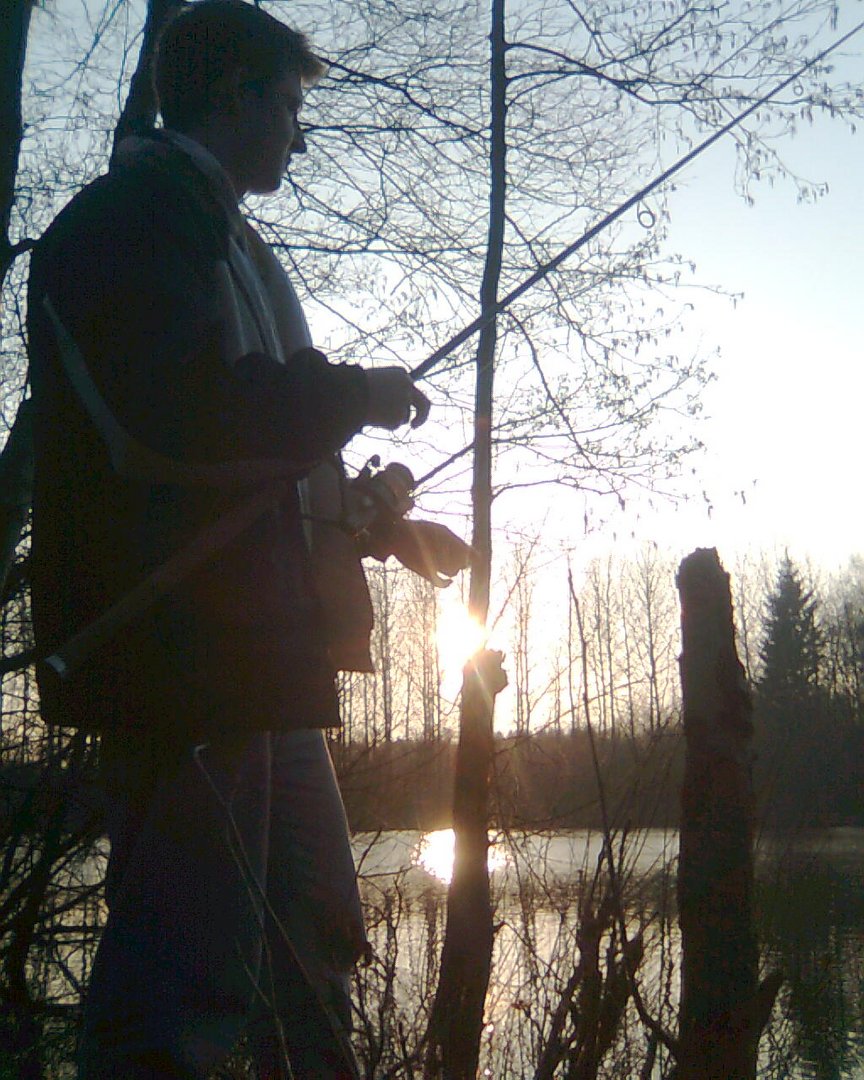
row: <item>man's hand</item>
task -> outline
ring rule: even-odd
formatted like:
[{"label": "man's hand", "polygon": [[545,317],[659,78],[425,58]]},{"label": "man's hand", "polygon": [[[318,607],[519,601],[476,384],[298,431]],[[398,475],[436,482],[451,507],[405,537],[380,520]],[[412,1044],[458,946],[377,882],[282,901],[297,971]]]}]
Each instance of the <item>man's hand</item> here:
[{"label": "man's hand", "polygon": [[369,398],[367,423],[372,426],[393,430],[409,422],[415,429],[425,421],[430,411],[431,403],[425,395],[417,389],[407,370],[396,366],[365,369]]},{"label": "man's hand", "polygon": [[388,554],[393,554],[407,568],[424,577],[437,587],[444,587],[450,584],[453,576],[471,563],[472,548],[445,526],[434,522],[403,520],[394,523],[387,537]]}]

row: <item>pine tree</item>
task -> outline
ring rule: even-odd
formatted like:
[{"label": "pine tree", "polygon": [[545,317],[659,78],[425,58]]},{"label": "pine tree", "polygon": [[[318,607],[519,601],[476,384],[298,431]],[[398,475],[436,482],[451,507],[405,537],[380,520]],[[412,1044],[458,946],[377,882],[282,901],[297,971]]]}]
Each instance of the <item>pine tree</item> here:
[{"label": "pine tree", "polygon": [[769,816],[782,825],[814,823],[830,808],[825,796],[825,784],[831,772],[829,760],[832,756],[826,735],[827,712],[820,687],[820,668],[823,649],[823,637],[819,623],[819,604],[814,592],[787,553],[781,563],[773,589],[768,597],[764,635],[760,650],[762,673],[757,683],[756,720],[763,779],[769,793]]},{"label": "pine tree", "polygon": [[760,653],[763,668],[758,684],[760,696],[776,705],[784,705],[811,698],[818,685],[822,652],[822,636],[818,622],[818,603],[812,588],[807,587],[799,570],[787,553],[782,561],[773,592],[768,596],[765,631]]}]

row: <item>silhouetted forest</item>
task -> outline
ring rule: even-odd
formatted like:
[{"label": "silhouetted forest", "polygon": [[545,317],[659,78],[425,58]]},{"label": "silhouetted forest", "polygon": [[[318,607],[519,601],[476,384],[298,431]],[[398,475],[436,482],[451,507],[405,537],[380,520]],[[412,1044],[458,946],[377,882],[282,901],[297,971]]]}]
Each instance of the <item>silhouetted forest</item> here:
[{"label": "silhouetted forest", "polygon": [[[496,737],[494,766],[495,819],[500,827],[599,827],[598,780],[590,748],[593,738],[603,783],[616,822],[639,826],[676,825],[683,751],[676,693],[677,628],[665,614],[674,602],[671,572],[663,588],[659,561],[594,566],[582,591],[595,631],[593,640],[570,642],[570,661],[543,678],[543,692],[533,696],[525,683],[540,667],[523,653],[532,649],[529,610],[514,629],[513,663],[516,732]],[[736,583],[739,646],[754,689],[754,775],[761,825],[785,828],[864,824],[864,587],[861,564],[853,560],[848,570],[819,591],[788,555],[771,571],[764,568]],[[427,737],[393,738],[396,723],[355,725],[332,744],[352,825],[357,829],[402,828],[432,829],[450,825],[454,746],[446,724],[423,712],[421,724],[405,726]],[[424,704],[418,691],[412,704],[402,699],[407,690],[391,677],[386,698],[380,687],[364,690],[363,701],[375,710],[413,716]],[[562,689],[586,653],[590,663],[590,705],[578,693],[568,709]],[[397,671],[410,663],[412,640],[402,633],[382,646]],[[624,584],[639,580],[654,606],[640,611]],[[652,648],[640,662],[621,642],[628,637]],[[605,584],[617,589],[617,604]]]},{"label": "silhouetted forest", "polygon": [[[595,637],[557,650],[561,667],[543,675],[542,691],[534,695],[524,682],[538,678],[539,664],[519,652],[533,649],[528,616],[516,627],[510,666],[516,730],[496,735],[493,778],[494,820],[497,826],[529,829],[599,827],[598,772],[591,757],[593,739],[602,783],[616,823],[647,827],[677,825],[683,749],[677,694],[677,625],[663,613],[674,608],[672,573],[661,588],[662,563],[595,564],[582,592]],[[739,647],[754,689],[754,776],[761,826],[787,828],[864,825],[864,569],[858,561],[819,592],[793,560],[785,556],[773,571],[761,570],[765,591],[760,599],[756,573],[736,584]],[[353,829],[440,829],[451,824],[455,735],[437,692],[434,643],[406,633],[382,620],[376,647],[390,665],[389,676],[358,677],[346,685],[346,725],[330,742]],[[2,797],[10,810],[41,774],[37,764],[7,752]],[[654,588],[651,635],[644,629],[645,617],[623,592],[615,606],[600,574],[621,586],[634,575]],[[568,707],[564,686],[581,664],[583,650],[589,663],[590,703],[579,693]],[[616,632],[653,643],[640,671],[636,658],[614,638]],[[74,819],[90,809],[86,766],[74,801],[65,804]],[[68,768],[48,783],[42,778],[36,805],[53,806],[61,776],[67,785]],[[22,706],[28,709],[29,683],[21,680]],[[624,610],[632,626],[621,623]],[[435,604],[428,592],[422,603]]]},{"label": "silhouetted forest", "polygon": [[[768,727],[770,716],[764,709],[755,713],[760,752],[753,765],[761,824],[780,828],[864,826],[864,729],[852,724],[825,737],[835,718],[820,715],[809,730],[794,730],[790,737]],[[451,826],[454,741],[429,742],[417,741],[335,746],[333,751],[351,824],[356,830],[401,829],[433,830]],[[496,737],[495,826],[503,828],[601,828],[602,822],[588,734],[558,734],[546,732],[531,737],[503,736]],[[659,735],[644,735],[635,739],[597,738],[602,779],[615,812],[615,820],[633,827],[677,827],[684,738],[676,729]]]}]

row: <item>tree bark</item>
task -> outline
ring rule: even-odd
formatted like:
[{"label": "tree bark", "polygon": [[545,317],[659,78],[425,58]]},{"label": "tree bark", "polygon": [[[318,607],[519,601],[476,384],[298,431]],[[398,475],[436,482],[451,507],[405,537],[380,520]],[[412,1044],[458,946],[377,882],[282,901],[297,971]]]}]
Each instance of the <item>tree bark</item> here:
[{"label": "tree bark", "polygon": [[755,1080],[758,1039],[768,1011],[758,985],[758,955],[753,923],[753,852],[754,798],[752,786],[752,704],[742,665],[737,657],[729,581],[714,549],[698,549],[681,562],[677,580],[681,600],[683,649],[680,662],[686,747],[677,889],[682,943],[682,972],[677,1080]]},{"label": "tree bark", "polygon": [[158,105],[152,79],[154,54],[160,33],[169,18],[184,5],[183,0],[148,0],[147,13],[140,52],[136,69],[132,77],[124,107],[115,129],[113,140],[113,152],[125,136],[145,132],[154,126]]},{"label": "tree bark", "polygon": [[[464,669],[454,793],[455,854],[453,876],[448,894],[447,921],[439,982],[429,1026],[430,1048],[429,1071],[435,1056],[446,1080],[471,1080],[476,1076],[483,1025],[483,1013],[491,966],[493,933],[488,871],[489,780],[493,750],[493,713],[495,696],[506,685],[501,652],[483,651]],[[497,319],[491,318],[481,330],[476,358],[472,500],[473,520],[472,545],[476,554],[472,566],[469,599],[471,616],[484,625],[488,612],[491,574],[492,421]],[[485,265],[480,296],[482,314],[491,313],[497,300],[504,240],[506,181],[506,84],[504,24],[505,0],[492,0],[490,43],[490,206]]]},{"label": "tree bark", "polygon": [[4,15],[0,23],[0,286],[17,252],[10,240],[11,211],[15,200],[15,188],[20,150],[23,133],[22,110],[22,85],[27,43],[33,0],[4,0]]},{"label": "tree bark", "polygon": [[441,1075],[447,1080],[473,1080],[477,1073],[485,1000],[491,967],[493,932],[488,865],[489,780],[494,746],[492,723],[495,696],[507,683],[501,667],[503,653],[484,649],[466,666],[462,694],[460,734],[455,767],[453,807],[455,850],[453,875],[448,893],[446,930],[438,985],[429,1028],[431,1055],[427,1062],[427,1076]]},{"label": "tree bark", "polygon": [[[27,247],[26,243],[13,244],[10,235],[12,210],[15,202],[17,172],[23,131],[22,108],[22,83],[31,13],[33,5],[32,0],[6,0],[4,17],[0,22],[0,288],[16,256]],[[29,409],[21,408],[0,457],[0,598],[5,594],[5,584],[30,507],[33,468],[32,427]]]}]

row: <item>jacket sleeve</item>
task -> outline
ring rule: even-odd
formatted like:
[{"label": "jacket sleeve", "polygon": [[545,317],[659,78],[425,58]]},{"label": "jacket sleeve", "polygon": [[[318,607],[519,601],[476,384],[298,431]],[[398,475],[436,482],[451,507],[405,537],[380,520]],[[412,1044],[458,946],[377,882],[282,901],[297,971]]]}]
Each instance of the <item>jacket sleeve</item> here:
[{"label": "jacket sleeve", "polygon": [[309,349],[285,365],[263,353],[250,354],[232,367],[225,360],[220,336],[224,331],[214,272],[220,255],[218,233],[171,198],[171,193],[126,186],[109,178],[80,195],[58,220],[34,253],[29,297],[31,352],[56,358],[56,342],[38,301],[47,293],[61,321],[83,352],[91,375],[122,426],[148,447],[181,461],[206,463],[277,457],[304,467],[341,448],[364,424],[368,403],[366,377],[359,366],[330,364],[322,355]]}]

